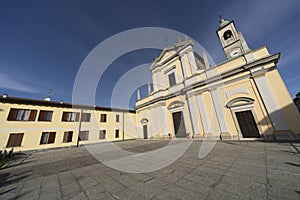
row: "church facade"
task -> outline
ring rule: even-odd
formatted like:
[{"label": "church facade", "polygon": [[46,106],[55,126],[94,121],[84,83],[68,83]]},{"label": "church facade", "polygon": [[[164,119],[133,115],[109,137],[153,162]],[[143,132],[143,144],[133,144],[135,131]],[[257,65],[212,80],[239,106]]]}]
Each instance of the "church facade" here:
[{"label": "church facade", "polygon": [[286,87],[277,69],[280,53],[270,54],[266,46],[253,50],[249,48],[241,32],[237,31],[234,22],[220,19],[220,25],[216,32],[227,60],[213,67],[209,63],[205,51],[201,55],[194,51],[194,42],[188,39],[165,48],[149,68],[152,74],[153,82],[153,92],[149,89],[148,96],[141,99],[139,95],[135,106],[137,118],[138,138],[188,138],[211,139],[255,139],[259,138],[268,140],[277,139],[292,139],[299,138],[300,128],[300,116]]}]

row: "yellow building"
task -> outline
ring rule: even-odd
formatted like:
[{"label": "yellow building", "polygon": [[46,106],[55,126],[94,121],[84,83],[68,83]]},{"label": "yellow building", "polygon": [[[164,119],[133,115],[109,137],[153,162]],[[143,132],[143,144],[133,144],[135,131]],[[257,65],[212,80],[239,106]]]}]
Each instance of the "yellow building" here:
[{"label": "yellow building", "polygon": [[213,67],[209,63],[205,52],[199,53],[195,52],[193,41],[187,39],[165,48],[153,62],[150,68],[153,80],[153,91],[149,91],[149,95],[136,101],[136,108],[138,131],[138,138],[166,138],[170,136],[178,138],[182,137],[206,139],[212,138],[231,139],[250,139],[254,138],[271,139],[299,139],[300,127],[300,116],[278,71],[276,65],[280,57],[279,53],[271,55],[265,45],[253,51],[249,48],[242,34],[236,30],[234,22],[221,19],[217,33],[226,56],[227,60]]},{"label": "yellow building", "polygon": [[0,98],[0,145],[1,149],[10,149],[13,147],[15,151],[22,151],[43,149],[76,146],[78,142],[78,138],[80,138],[79,145],[99,142],[123,140],[135,138],[136,127],[135,129],[136,116],[134,110],[125,110],[108,108],[95,106],[73,105],[68,103],[9,97],[5,95]]}]

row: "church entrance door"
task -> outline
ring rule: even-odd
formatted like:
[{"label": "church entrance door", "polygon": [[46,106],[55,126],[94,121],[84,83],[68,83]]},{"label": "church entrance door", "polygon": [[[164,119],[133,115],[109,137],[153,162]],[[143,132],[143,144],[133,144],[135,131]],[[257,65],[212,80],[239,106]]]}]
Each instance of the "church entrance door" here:
[{"label": "church entrance door", "polygon": [[244,138],[260,138],[259,130],[258,129],[253,115],[251,111],[252,110],[249,110],[245,111],[235,112],[240,129],[242,134]]},{"label": "church entrance door", "polygon": [[176,113],[172,113],[173,121],[175,136],[177,138],[185,138],[186,136],[186,131],[184,122],[183,113],[181,112],[174,112]]}]

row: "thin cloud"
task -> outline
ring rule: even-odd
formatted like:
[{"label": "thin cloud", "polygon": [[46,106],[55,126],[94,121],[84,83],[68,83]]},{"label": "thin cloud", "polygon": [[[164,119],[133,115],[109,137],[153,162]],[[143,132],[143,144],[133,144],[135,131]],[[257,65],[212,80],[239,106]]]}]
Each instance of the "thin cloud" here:
[{"label": "thin cloud", "polygon": [[298,51],[294,51],[290,54],[285,54],[281,56],[281,61],[279,65],[280,69],[282,67],[280,66],[285,67],[289,64],[294,63],[296,63],[300,56],[300,53]]},{"label": "thin cloud", "polygon": [[293,78],[289,79],[285,81],[287,84],[292,83],[296,81],[299,82],[300,78],[300,74],[299,76],[297,76]]},{"label": "thin cloud", "polygon": [[22,92],[31,93],[38,93],[38,90],[36,88],[26,84],[21,81],[21,80],[8,77],[7,75],[3,74],[0,73],[0,88],[5,89],[13,90]]}]

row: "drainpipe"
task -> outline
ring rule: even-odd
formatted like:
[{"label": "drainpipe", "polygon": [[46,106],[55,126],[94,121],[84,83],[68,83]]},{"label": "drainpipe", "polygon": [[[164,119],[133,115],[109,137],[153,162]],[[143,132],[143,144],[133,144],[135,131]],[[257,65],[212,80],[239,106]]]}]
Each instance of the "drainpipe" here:
[{"label": "drainpipe", "polygon": [[123,129],[122,127],[123,131],[123,141],[125,141],[125,136],[124,138],[125,134],[124,136],[125,131],[124,118],[124,108],[123,111]]},{"label": "drainpipe", "polygon": [[82,115],[83,109],[80,110],[79,121],[78,132],[77,143],[77,147],[79,147],[80,135],[81,125],[82,119]]}]

